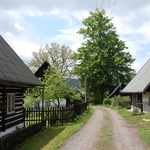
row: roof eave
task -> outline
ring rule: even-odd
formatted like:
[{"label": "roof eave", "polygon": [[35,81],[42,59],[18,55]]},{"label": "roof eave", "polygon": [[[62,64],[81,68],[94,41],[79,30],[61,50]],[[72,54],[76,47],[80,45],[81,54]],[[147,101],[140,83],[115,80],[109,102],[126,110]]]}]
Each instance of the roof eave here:
[{"label": "roof eave", "polygon": [[8,86],[9,88],[9,86],[13,87],[11,86],[16,87],[29,88],[35,87],[38,86],[44,86],[41,84],[20,84],[8,82],[0,82],[0,86]]},{"label": "roof eave", "polygon": [[123,91],[120,93],[134,93],[132,94],[137,93],[144,93],[144,91]]}]

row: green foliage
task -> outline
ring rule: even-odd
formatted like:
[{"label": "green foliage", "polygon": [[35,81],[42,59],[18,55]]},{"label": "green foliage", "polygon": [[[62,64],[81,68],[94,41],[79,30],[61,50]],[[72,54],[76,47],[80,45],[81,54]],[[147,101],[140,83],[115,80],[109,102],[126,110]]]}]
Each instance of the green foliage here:
[{"label": "green foliage", "polygon": [[67,93],[68,95],[68,86],[67,86],[65,78],[60,74],[62,73],[56,73],[50,74],[49,71],[48,69],[44,75],[44,79],[43,82],[45,86],[45,91],[44,89],[45,100],[53,100],[53,101],[57,100],[59,102],[60,99],[65,97],[66,95]]},{"label": "green foliage", "polygon": [[[72,102],[76,100],[80,101],[82,100],[81,95],[82,94],[75,89],[76,88],[71,87],[68,85],[66,80],[60,72],[54,70],[54,68],[50,67],[45,71],[45,73],[43,77],[39,79],[44,86],[44,100],[48,105],[51,101],[52,102],[57,106],[60,107],[60,104],[63,99],[63,98],[67,98],[72,101]],[[34,102],[36,101],[40,102],[42,99],[42,91],[41,87],[35,87],[37,88],[27,89],[26,92],[25,97],[25,101],[24,105],[25,107],[29,107],[33,106]]]},{"label": "green foliage", "polygon": [[112,102],[110,98],[105,98],[103,102],[104,105],[111,105]]},{"label": "green foliage", "polygon": [[49,62],[50,65],[56,70],[60,72],[64,75],[68,74],[69,69],[74,66],[74,61],[70,59],[70,57],[73,53],[73,52],[69,46],[64,45],[60,45],[57,43],[51,43],[50,45],[48,44],[45,45],[45,47],[41,47],[38,52],[33,52],[33,58],[30,63],[29,66],[29,67],[34,73],[41,65],[45,61]]},{"label": "green foliage", "polygon": [[70,96],[72,102],[77,101],[81,101],[82,100],[81,95],[82,94],[74,89],[71,95]]},{"label": "green foliage", "polygon": [[113,106],[119,106],[123,108],[130,108],[131,104],[130,106],[130,98],[127,96],[122,96],[118,95],[120,96],[116,96],[112,98],[112,102]]},{"label": "green foliage", "polygon": [[117,95],[119,96],[115,96],[112,98],[105,98],[103,102],[104,105],[111,105],[117,107],[126,108],[130,108],[130,98],[127,96],[123,96]]},{"label": "green foliage", "polygon": [[85,40],[85,41],[82,45],[72,57],[73,60],[78,61],[74,68],[73,73],[78,75],[79,76],[83,86],[84,84],[84,79],[86,78],[87,87],[87,91],[89,96],[93,97],[93,101],[96,103],[102,103],[104,98],[105,98],[109,87],[115,84],[122,82],[126,83],[130,81],[133,75],[133,69],[131,69],[131,64],[132,64],[134,60],[130,54],[130,53],[125,51],[127,48],[124,41],[120,40],[120,39],[116,32],[116,29],[109,18],[106,15],[104,11],[99,11],[98,9],[94,12],[90,12],[90,16],[88,18],[84,19],[82,23],[85,27],[79,29],[78,34],[84,35],[83,36]]},{"label": "green foliage", "polygon": [[35,100],[36,101],[40,102],[38,101],[41,101],[42,97],[42,91],[41,87],[37,87],[33,88],[28,88],[25,92],[25,97],[24,106],[25,108],[29,108],[34,105]]}]

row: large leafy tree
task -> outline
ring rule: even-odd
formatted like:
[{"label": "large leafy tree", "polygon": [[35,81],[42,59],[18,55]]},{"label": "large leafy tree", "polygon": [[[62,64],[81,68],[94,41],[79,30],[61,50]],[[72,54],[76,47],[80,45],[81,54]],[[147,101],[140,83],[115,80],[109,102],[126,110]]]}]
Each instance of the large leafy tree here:
[{"label": "large leafy tree", "polygon": [[94,12],[90,12],[90,13],[89,17],[83,20],[83,22],[84,28],[80,28],[78,32],[79,34],[83,35],[85,41],[82,45],[73,56],[72,58],[77,61],[78,61],[74,69],[74,73],[78,75],[80,77],[81,81],[86,81],[86,86],[88,94],[93,97],[94,102],[98,103],[102,103],[104,98],[105,97],[110,86],[114,85],[120,82],[128,82],[131,78],[133,70],[132,68],[131,70],[131,64],[132,64],[134,60],[130,54],[130,53],[125,50],[127,48],[124,41],[121,40],[116,32],[116,29],[111,21],[106,15],[104,10],[100,11],[98,9]]},{"label": "large leafy tree", "polygon": [[37,52],[33,52],[33,58],[29,64],[29,66],[33,72],[37,70],[41,65],[44,61],[48,61],[52,67],[56,70],[60,72],[64,75],[67,75],[69,70],[73,67],[74,63],[74,61],[70,59],[70,55],[74,54],[73,53],[73,52],[69,46],[64,45],[60,45],[56,43],[51,43],[50,45],[46,44],[45,47],[39,48],[41,49]]}]

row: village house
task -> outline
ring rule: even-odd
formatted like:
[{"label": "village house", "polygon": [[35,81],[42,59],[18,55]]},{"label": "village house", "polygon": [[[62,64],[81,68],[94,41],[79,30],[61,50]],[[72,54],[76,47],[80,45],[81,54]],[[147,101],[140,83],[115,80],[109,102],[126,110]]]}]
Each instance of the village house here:
[{"label": "village house", "polygon": [[24,116],[23,110],[24,96],[25,89],[28,88],[42,85],[37,78],[24,63],[9,45],[3,38],[0,34],[0,137],[9,133],[15,130],[18,128],[23,126]]},{"label": "village house", "polygon": [[150,58],[139,71],[136,75],[122,91],[124,93],[130,93],[131,95],[131,101],[133,108],[133,110],[137,109],[138,111],[146,113],[150,112]]},{"label": "village house", "polygon": [[110,87],[109,92],[108,98],[112,98],[112,97],[120,95],[121,96],[125,96],[127,95],[122,93],[122,89],[127,85],[123,83],[120,83],[115,86]]}]

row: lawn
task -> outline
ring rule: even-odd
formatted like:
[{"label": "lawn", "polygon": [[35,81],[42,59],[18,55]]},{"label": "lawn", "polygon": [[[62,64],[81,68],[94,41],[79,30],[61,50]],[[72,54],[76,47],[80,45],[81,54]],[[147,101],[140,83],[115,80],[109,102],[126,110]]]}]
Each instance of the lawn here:
[{"label": "lawn", "polygon": [[74,133],[78,131],[87,121],[89,119],[93,112],[93,110],[90,106],[81,116],[76,117],[76,118],[73,122],[67,123],[62,126],[58,126],[49,128],[42,129],[44,130],[42,132],[27,140],[16,150],[57,150],[63,143],[66,139]]}]

